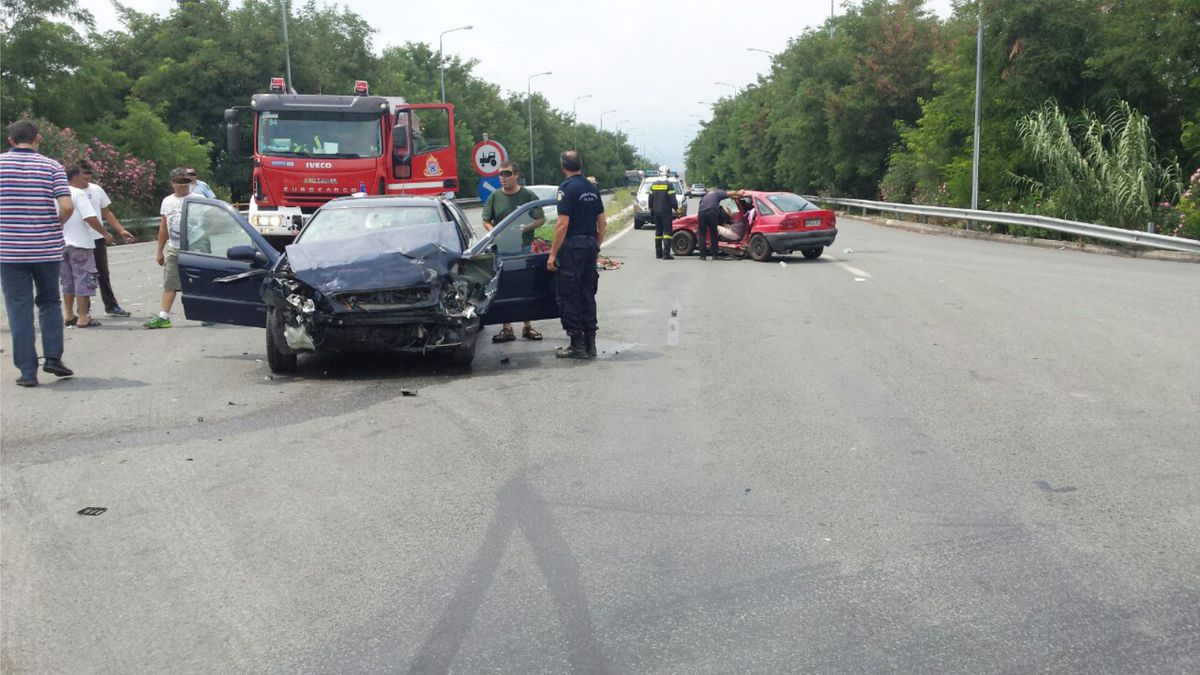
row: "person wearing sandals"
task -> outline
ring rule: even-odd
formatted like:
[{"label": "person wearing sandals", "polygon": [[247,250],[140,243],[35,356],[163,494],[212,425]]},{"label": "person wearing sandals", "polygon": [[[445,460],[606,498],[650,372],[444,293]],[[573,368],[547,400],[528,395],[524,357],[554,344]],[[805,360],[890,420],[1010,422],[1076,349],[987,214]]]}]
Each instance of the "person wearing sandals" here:
[{"label": "person wearing sandals", "polygon": [[101,224],[86,191],[89,179],[80,166],[76,165],[65,170],[74,208],[71,217],[63,224],[63,234],[65,245],[62,264],[60,268],[60,283],[63,297],[64,325],[79,328],[88,328],[101,325],[90,317],[91,298],[96,292],[98,285],[98,274],[93,249],[97,244],[106,246],[113,241],[113,236],[107,232]]},{"label": "person wearing sandals", "polygon": [[[521,206],[538,199],[535,193],[519,184],[520,173],[518,167],[514,162],[506,161],[499,164],[501,189],[491,192],[482,210],[482,218],[485,229],[489,230]],[[522,252],[530,252],[535,236],[536,229],[545,223],[544,212],[539,207],[530,212],[534,220],[521,228],[522,242]],[[492,343],[508,342],[517,339],[511,324],[505,322],[499,332],[492,337]],[[542,334],[533,328],[529,321],[525,321],[521,337],[530,340],[542,340]]]}]

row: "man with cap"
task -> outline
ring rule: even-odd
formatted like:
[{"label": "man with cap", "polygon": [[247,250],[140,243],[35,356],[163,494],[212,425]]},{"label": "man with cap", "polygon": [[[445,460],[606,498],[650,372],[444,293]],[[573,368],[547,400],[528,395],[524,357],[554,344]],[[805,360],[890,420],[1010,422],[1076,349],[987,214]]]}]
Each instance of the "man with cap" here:
[{"label": "man with cap", "polygon": [[566,179],[559,187],[557,198],[557,223],[547,265],[548,271],[557,272],[557,285],[562,326],[570,338],[570,347],[556,351],[557,358],[591,359],[596,357],[597,311],[595,297],[598,287],[597,258],[607,225],[600,193],[582,174],[582,162],[578,151],[568,150],[560,155],[560,165]]}]

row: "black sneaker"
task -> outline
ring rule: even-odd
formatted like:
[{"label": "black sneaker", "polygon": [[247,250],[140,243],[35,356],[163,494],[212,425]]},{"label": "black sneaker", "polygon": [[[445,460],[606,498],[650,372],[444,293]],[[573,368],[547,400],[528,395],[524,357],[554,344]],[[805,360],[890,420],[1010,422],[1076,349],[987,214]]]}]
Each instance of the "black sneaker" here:
[{"label": "black sneaker", "polygon": [[66,367],[60,359],[56,359],[46,358],[43,367],[43,371],[54,375],[58,377],[69,377],[74,375],[73,371]]},{"label": "black sneaker", "polygon": [[38,380],[34,377],[30,378],[20,377],[16,380],[16,385],[24,387],[34,387],[38,386]]}]

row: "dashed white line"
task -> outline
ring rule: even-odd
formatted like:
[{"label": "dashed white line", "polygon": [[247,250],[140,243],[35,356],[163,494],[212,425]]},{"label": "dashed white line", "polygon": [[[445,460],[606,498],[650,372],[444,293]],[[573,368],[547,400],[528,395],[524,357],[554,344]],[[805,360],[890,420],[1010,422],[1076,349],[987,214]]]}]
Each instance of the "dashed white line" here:
[{"label": "dashed white line", "polygon": [[872,275],[862,270],[852,266],[845,262],[837,258],[830,256],[826,256],[826,259],[833,263],[837,266],[855,276],[857,280],[864,280],[873,278]]}]

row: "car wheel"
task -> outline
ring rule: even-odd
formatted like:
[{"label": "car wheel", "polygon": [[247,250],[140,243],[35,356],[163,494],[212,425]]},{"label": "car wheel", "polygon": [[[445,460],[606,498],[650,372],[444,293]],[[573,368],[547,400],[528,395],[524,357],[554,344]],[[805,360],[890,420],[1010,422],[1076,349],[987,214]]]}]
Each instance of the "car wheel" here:
[{"label": "car wheel", "polygon": [[823,245],[818,247],[806,248],[801,251],[804,258],[811,260],[819,258],[823,251]]},{"label": "car wheel", "polygon": [[640,230],[642,226],[642,221],[639,219],[635,217],[634,221],[633,226],[635,230]]},{"label": "car wheel", "polygon": [[671,247],[673,255],[678,256],[691,256],[695,248],[696,240],[695,236],[689,230],[679,230],[673,234],[671,241]]},{"label": "car wheel", "polygon": [[754,234],[749,241],[749,253],[751,258],[756,261],[761,262],[769,261],[772,255],[772,251],[768,242],[764,236],[760,234]]},{"label": "car wheel", "polygon": [[266,332],[266,349],[268,366],[273,373],[279,374],[290,373],[296,371],[298,362],[298,355],[294,353],[288,353],[284,351],[284,341],[281,324],[274,310],[268,310]]},{"label": "car wheel", "polygon": [[478,332],[471,338],[469,343],[456,348],[449,352],[448,357],[448,363],[453,366],[460,367],[470,366],[475,357]]}]

